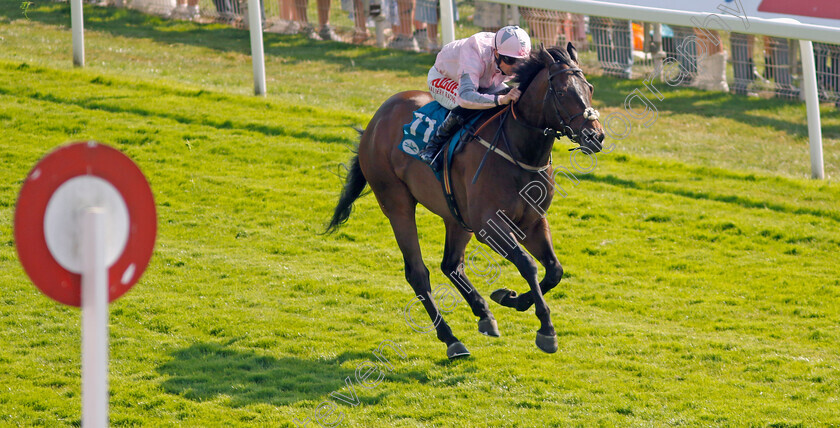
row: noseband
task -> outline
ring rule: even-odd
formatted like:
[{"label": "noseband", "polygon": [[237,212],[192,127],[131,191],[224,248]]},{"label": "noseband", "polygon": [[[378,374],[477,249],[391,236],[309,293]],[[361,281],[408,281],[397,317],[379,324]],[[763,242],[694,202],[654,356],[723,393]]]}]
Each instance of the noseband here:
[{"label": "noseband", "polygon": [[[578,138],[578,134],[583,128],[583,123],[577,133],[570,126],[575,119],[581,116],[587,121],[594,121],[599,119],[600,113],[595,109],[591,107],[587,107],[583,112],[573,115],[570,114],[567,109],[563,107],[561,100],[563,94],[557,92],[554,88],[552,81],[556,76],[567,73],[583,73],[582,69],[574,67],[560,70],[551,73],[548,77],[548,89],[545,94],[543,104],[543,110],[545,113],[547,105],[550,99],[554,106],[554,111],[558,114],[563,128],[559,131],[550,127],[542,128],[535,127],[520,121],[514,113],[514,118],[517,122],[533,129],[541,129],[543,135],[552,137],[556,139],[566,136],[573,141]],[[553,65],[564,63],[556,61]],[[550,93],[553,97],[549,98]]]}]

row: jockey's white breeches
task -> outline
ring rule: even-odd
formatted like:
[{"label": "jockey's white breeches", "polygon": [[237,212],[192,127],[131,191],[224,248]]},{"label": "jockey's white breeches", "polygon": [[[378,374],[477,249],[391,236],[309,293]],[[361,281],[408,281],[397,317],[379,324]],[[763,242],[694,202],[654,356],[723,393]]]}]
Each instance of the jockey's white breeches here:
[{"label": "jockey's white breeches", "polygon": [[456,101],[457,97],[459,84],[455,81],[446,77],[442,74],[433,66],[430,70],[428,74],[427,80],[429,91],[432,95],[434,99],[440,103],[444,107],[451,110],[459,106]]}]

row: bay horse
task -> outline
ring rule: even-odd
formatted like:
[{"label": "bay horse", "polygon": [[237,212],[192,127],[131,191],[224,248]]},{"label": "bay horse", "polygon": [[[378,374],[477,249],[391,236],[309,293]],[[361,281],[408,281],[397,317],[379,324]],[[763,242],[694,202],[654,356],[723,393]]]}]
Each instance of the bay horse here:
[{"label": "bay horse", "polygon": [[[540,322],[535,344],[544,352],[553,353],[559,348],[544,294],[556,286],[562,278],[563,269],[555,254],[545,213],[551,202],[554,187],[549,185],[537,211],[519,193],[529,183],[552,174],[551,153],[555,139],[565,135],[577,143],[583,152],[595,153],[601,150],[604,130],[591,103],[594,88],[586,79],[579,66],[576,49],[570,42],[565,49],[540,47],[517,67],[515,79],[523,93],[518,102],[505,108],[511,114],[497,114],[499,109],[483,112],[478,123],[486,122],[475,134],[486,142],[493,139],[497,150],[491,154],[486,147],[473,141],[465,143],[461,153],[452,160],[450,183],[461,219],[457,218],[449,208],[442,187],[429,166],[401,151],[398,146],[402,140],[403,125],[412,121],[414,111],[433,100],[429,92],[408,91],[395,94],[383,103],[362,133],[356,154],[350,161],[345,184],[325,233],[332,233],[349,218],[353,203],[362,193],[367,183],[373,191],[381,209],[388,219],[404,259],[405,277],[433,321],[438,339],[446,344],[448,358],[470,355],[467,349],[453,334],[433,299],[429,271],[423,261],[416,228],[415,213],[418,202],[444,220],[446,235],[441,269],[463,296],[478,319],[478,330],[485,335],[499,336],[497,324],[487,304],[466,277],[464,267],[465,248],[477,229],[477,239],[514,264],[531,289],[520,295],[506,289],[495,290],[490,297],[499,304],[523,311],[535,305],[535,313]],[[545,267],[545,275],[540,282],[534,257]],[[489,234],[481,225],[492,225]],[[504,249],[498,241],[509,244]]]}]

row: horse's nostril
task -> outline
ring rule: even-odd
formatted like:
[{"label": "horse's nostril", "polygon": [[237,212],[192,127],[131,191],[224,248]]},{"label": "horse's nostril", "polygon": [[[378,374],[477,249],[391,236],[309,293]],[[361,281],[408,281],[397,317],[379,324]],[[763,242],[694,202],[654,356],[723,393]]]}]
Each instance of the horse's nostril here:
[{"label": "horse's nostril", "polygon": [[588,146],[592,146],[600,148],[601,144],[605,137],[604,133],[593,129],[585,129],[582,133],[582,141],[579,142]]},{"label": "horse's nostril", "polygon": [[596,130],[592,129],[585,129],[581,134],[581,139],[577,142],[581,145],[581,149],[583,149],[588,153],[597,153],[601,151],[603,147],[602,143],[605,138],[605,134]]}]

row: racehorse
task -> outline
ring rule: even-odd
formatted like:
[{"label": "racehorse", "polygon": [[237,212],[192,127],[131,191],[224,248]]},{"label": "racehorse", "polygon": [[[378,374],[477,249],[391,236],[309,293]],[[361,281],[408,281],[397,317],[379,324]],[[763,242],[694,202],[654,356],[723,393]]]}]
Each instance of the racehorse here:
[{"label": "racehorse", "polygon": [[[442,187],[429,166],[399,150],[404,125],[412,121],[414,111],[433,100],[428,92],[408,91],[395,94],[383,103],[362,133],[356,154],[349,162],[345,184],[326,232],[332,233],[349,218],[353,204],[368,183],[383,212],[388,218],[404,260],[405,277],[433,321],[438,339],[446,344],[448,358],[470,355],[467,349],[453,334],[433,299],[429,273],[422,259],[415,219],[417,202],[444,219],[446,233],[441,269],[463,296],[478,319],[478,330],[486,335],[499,337],[497,323],[486,302],[466,277],[464,266],[465,249],[475,230],[477,239],[514,264],[531,289],[521,295],[506,289],[495,290],[490,296],[496,303],[523,311],[535,304],[535,313],[540,322],[535,344],[544,352],[553,353],[559,348],[544,295],[558,284],[564,272],[555,254],[545,213],[551,202],[554,187],[549,184],[537,207],[519,194],[528,183],[552,176],[551,153],[556,138],[567,135],[585,154],[601,151],[604,134],[597,112],[591,106],[593,88],[580,68],[575,48],[570,42],[565,49],[539,47],[515,70],[522,96],[514,105],[483,112],[479,121],[486,121],[452,161],[450,183],[458,211],[449,208]],[[546,270],[540,282],[535,257]],[[489,154],[488,145],[496,148]]]}]

